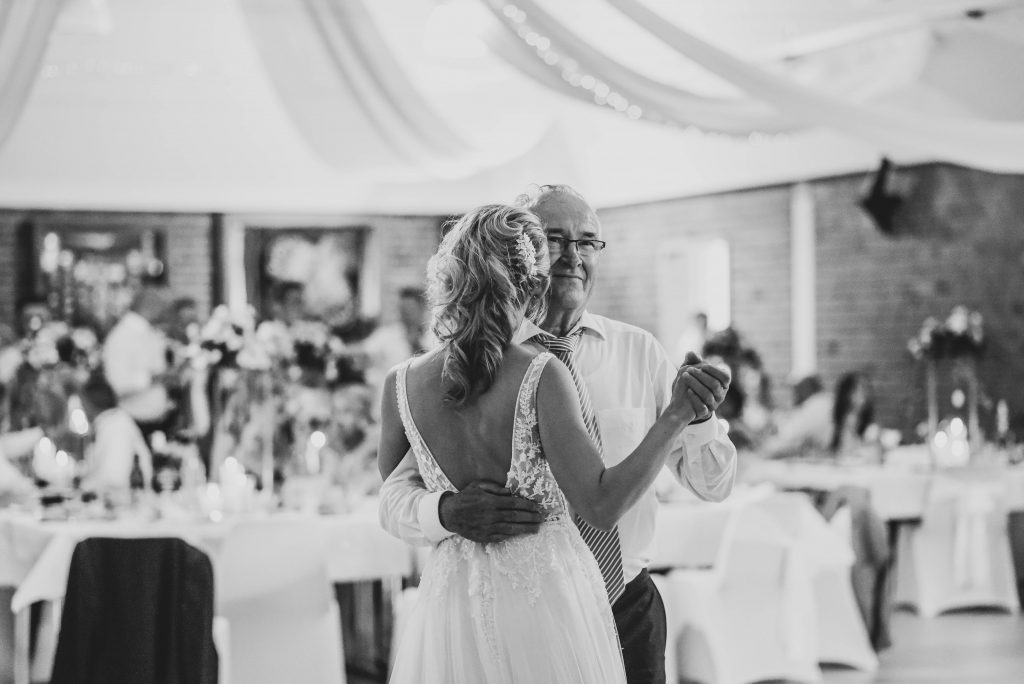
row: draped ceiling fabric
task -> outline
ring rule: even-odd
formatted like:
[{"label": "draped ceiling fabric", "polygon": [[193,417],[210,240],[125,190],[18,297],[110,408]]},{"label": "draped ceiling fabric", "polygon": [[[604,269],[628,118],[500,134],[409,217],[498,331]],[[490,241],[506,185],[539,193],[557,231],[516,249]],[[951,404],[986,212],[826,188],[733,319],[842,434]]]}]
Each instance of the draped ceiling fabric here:
[{"label": "draped ceiling fabric", "polygon": [[0,147],[4,143],[19,117],[39,74],[44,52],[64,0],[0,0]]},{"label": "draped ceiling fabric", "polygon": [[376,173],[393,180],[404,166],[431,178],[464,175],[475,151],[431,108],[389,49],[361,0],[241,0],[241,7],[254,40],[273,83],[294,122],[316,153],[339,169],[360,168],[372,176]]},{"label": "draped ceiling fabric", "polygon": [[[858,101],[832,83],[804,84],[776,70],[740,58],[677,25],[638,0],[602,0],[629,20],[682,56],[736,88],[742,95],[731,99],[705,96],[649,78],[609,56],[600,45],[591,45],[566,23],[545,10],[552,5],[532,0],[483,0],[506,28],[505,35],[489,40],[495,51],[526,74],[567,94],[611,104],[636,118],[730,133],[773,132],[822,125],[867,141],[887,150],[910,150],[937,159],[994,172],[1024,173],[1024,100],[1019,75],[1024,64],[1024,32],[1005,32],[1007,15],[1020,26],[1020,0],[933,3],[893,3],[893,15],[873,28],[876,33],[927,30],[932,36],[915,81],[874,101]],[[836,46],[836,36],[824,45]]]}]

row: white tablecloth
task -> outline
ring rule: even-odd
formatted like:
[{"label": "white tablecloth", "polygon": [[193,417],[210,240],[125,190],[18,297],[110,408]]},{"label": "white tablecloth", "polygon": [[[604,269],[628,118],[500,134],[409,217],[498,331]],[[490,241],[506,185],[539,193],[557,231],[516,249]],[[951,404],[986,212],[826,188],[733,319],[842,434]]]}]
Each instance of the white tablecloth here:
[{"label": "white tablecloth", "polygon": [[[215,562],[220,545],[238,521],[251,518],[226,519],[217,523],[205,521],[149,521],[125,519],[112,521],[81,520],[77,521],[42,522],[28,515],[0,512],[0,585],[17,587],[11,605],[15,612],[35,601],[63,597],[74,546],[81,540],[90,537],[179,537],[207,552]],[[329,540],[328,571],[333,582],[347,582],[410,575],[415,567],[412,548],[380,529],[377,516],[377,501],[370,499],[356,512],[343,515],[315,516],[282,513],[263,517],[268,521],[293,520],[302,524],[326,527]]]},{"label": "white tablecloth", "polygon": [[747,483],[770,483],[782,489],[817,489],[831,491],[843,486],[856,486],[866,488],[870,493],[873,507],[883,519],[915,519],[922,517],[931,483],[937,474],[965,481],[997,483],[1002,488],[1004,505],[1010,510],[1024,510],[1024,466],[998,466],[951,468],[937,471],[894,468],[875,465],[844,465],[828,463],[750,459],[742,468],[741,479]]},{"label": "white tablecloth", "polygon": [[[733,496],[721,503],[710,503],[697,501],[662,503],[659,508],[655,537],[652,546],[651,567],[656,569],[671,568],[710,568],[714,566],[730,518],[738,509],[751,507],[764,513],[766,534],[773,533],[792,539],[811,576],[818,568],[852,565],[854,558],[849,542],[831,528],[806,496],[775,493],[768,489],[738,487]],[[781,497],[792,506],[793,515],[778,516],[779,507],[772,505]]]}]

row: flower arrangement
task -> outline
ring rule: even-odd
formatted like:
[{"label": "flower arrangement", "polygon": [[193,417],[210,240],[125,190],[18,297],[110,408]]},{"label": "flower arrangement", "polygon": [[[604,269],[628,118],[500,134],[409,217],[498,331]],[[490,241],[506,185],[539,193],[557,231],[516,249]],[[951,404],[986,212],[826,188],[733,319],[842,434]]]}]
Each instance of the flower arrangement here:
[{"label": "flower arrangement", "polygon": [[985,341],[982,314],[977,311],[971,310],[962,305],[957,305],[943,322],[934,317],[928,317],[922,324],[920,331],[908,341],[907,347],[912,356],[919,360],[924,359],[961,358],[971,356],[978,357],[983,350]]},{"label": "flower arrangement", "polygon": [[323,373],[326,380],[332,381],[338,372],[338,359],[345,353],[345,343],[331,333],[326,324],[313,320],[300,320],[290,328],[295,366],[304,371]]},{"label": "flower arrangement", "polygon": [[242,312],[232,312],[223,304],[214,309],[208,321],[202,326],[196,344],[188,351],[194,366],[206,368],[211,367],[238,368],[256,370],[265,370],[271,367],[270,352],[260,337],[256,335],[255,320],[255,311],[250,307]]}]

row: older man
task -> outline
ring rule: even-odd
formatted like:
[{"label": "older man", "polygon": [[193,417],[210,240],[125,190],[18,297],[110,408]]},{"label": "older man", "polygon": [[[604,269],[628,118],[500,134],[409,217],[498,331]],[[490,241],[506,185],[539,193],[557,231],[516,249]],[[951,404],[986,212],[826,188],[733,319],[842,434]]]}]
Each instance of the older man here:
[{"label": "older man", "polygon": [[[547,233],[552,266],[547,316],[540,328],[525,321],[514,341],[543,343],[582,377],[581,395],[588,394],[596,418],[604,461],[610,466],[622,461],[639,443],[668,402],[675,371],[664,349],[648,332],[586,311],[597,276],[601,250],[605,247],[598,218],[585,199],[568,186],[543,186],[518,202],[538,215]],[[609,590],[630,684],[664,682],[665,614],[660,595],[647,572],[648,548],[653,538],[657,501],[652,487],[607,534],[581,524],[581,532],[594,552]],[[537,530],[540,520],[534,503],[515,497],[496,483],[474,483],[457,493],[426,493],[413,457],[409,454],[381,487],[381,523],[393,534],[414,543],[437,543],[454,533],[477,542],[493,542]],[[702,379],[691,392],[706,407],[703,416],[686,428],[666,464],[681,483],[706,500],[721,500],[731,492],[736,466],[736,451],[713,415],[728,386],[729,375],[691,355],[686,360],[695,366],[694,376]]]}]

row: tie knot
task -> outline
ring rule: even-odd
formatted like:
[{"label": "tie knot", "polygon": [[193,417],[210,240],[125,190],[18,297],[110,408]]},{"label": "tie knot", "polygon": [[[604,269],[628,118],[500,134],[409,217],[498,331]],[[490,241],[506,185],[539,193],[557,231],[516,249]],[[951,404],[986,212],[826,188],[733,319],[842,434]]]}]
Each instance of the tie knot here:
[{"label": "tie knot", "polygon": [[548,350],[557,355],[570,355],[574,353],[583,329],[578,329],[565,336],[557,336],[546,334],[537,336],[540,341]]}]

